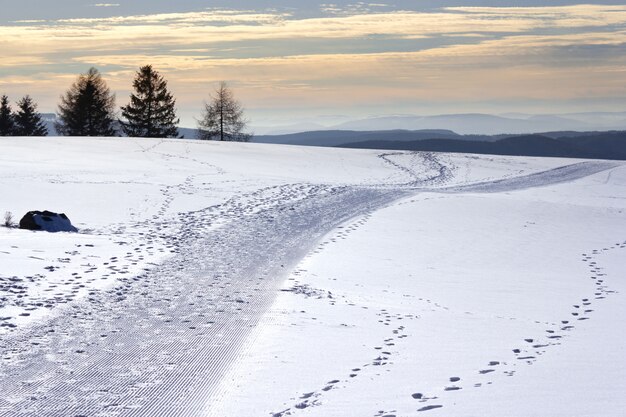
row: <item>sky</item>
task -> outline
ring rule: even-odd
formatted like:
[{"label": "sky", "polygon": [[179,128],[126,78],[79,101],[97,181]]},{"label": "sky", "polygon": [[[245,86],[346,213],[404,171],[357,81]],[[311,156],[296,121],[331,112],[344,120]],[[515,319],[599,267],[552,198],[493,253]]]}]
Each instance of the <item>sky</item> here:
[{"label": "sky", "polygon": [[118,106],[127,104],[133,77],[140,66],[150,64],[168,80],[183,126],[194,127],[204,101],[209,99],[219,81],[226,81],[242,103],[253,126],[277,126],[306,121],[328,125],[349,119],[402,114],[424,115],[458,113],[482,113],[501,114],[517,112],[536,114],[596,111],[626,111],[626,5],[621,1],[587,1],[583,4],[563,0],[526,2],[519,8],[520,2],[467,0],[351,2],[286,1],[116,0],[106,3],[84,0],[0,0],[0,94],[7,94],[13,102],[26,94],[32,95],[42,112],[54,112],[61,96],[78,76],[93,66],[100,70],[116,97]]}]

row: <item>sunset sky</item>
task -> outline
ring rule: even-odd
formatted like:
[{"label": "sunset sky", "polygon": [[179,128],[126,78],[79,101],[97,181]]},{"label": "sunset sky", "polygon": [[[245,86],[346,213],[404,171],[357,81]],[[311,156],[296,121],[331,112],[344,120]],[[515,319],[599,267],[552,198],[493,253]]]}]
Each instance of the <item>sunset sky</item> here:
[{"label": "sunset sky", "polygon": [[524,1],[525,7],[512,7],[513,1],[398,1],[374,3],[337,1],[331,4],[312,1],[291,1],[115,0],[111,3],[97,3],[84,0],[0,0],[0,90],[14,101],[28,93],[39,103],[41,112],[55,112],[58,99],[77,76],[95,65],[117,95],[117,105],[126,105],[134,73],[140,65],[151,64],[167,78],[184,126],[193,127],[203,102],[221,79],[227,81],[245,106],[252,124],[260,126],[287,124],[305,119],[324,123],[374,115],[460,113],[485,112],[499,114],[510,112],[553,113],[592,111],[626,111],[626,5],[621,1],[587,2],[586,6],[566,1]]}]

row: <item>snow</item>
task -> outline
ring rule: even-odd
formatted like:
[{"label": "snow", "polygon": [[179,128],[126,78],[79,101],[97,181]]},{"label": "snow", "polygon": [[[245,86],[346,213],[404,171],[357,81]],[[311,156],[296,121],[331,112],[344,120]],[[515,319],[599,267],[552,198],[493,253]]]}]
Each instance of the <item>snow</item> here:
[{"label": "snow", "polygon": [[[626,209],[626,169],[622,167],[559,186],[493,194],[421,193],[346,225],[340,231],[329,234],[315,253],[302,262],[283,289],[306,288],[307,292],[282,291],[256,335],[255,342],[225,383],[226,395],[211,415],[415,415],[422,406],[442,405],[441,410],[429,410],[429,415],[464,416],[618,416],[626,413],[625,333],[617,324],[626,318],[626,310],[618,298],[626,289],[624,277],[626,242],[620,225]],[[608,275],[601,284],[590,277]],[[603,272],[606,265],[623,274]],[[412,398],[418,392],[430,400]]]},{"label": "snow", "polygon": [[0,227],[0,416],[71,415],[126,416],[288,416],[436,416],[621,416],[626,414],[626,336],[623,331],[626,258],[626,238],[622,227],[626,213],[626,166],[616,162],[312,148],[290,146],[146,139],[4,138],[0,141],[0,209],[20,216],[34,208],[65,212],[81,232],[48,234]]}]

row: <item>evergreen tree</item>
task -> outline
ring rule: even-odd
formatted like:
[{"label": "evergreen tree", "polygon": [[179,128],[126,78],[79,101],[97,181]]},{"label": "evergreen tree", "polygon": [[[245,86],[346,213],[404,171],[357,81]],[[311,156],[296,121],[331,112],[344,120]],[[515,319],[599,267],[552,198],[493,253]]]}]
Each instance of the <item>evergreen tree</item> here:
[{"label": "evergreen tree", "polygon": [[175,113],[175,100],[167,89],[167,81],[153,69],[151,64],[140,68],[133,83],[135,93],[130,95],[130,103],[122,108],[122,116],[125,120],[120,121],[124,132],[131,137],[178,137],[177,125],[179,121]]},{"label": "evergreen tree", "polygon": [[198,138],[206,140],[237,141],[247,142],[251,139],[251,135],[244,132],[247,122],[243,115],[243,109],[239,102],[235,100],[234,95],[225,82],[221,82],[210,102],[205,104],[205,108],[201,120],[198,121]]},{"label": "evergreen tree", "polygon": [[28,95],[24,97],[17,103],[18,109],[14,117],[15,125],[15,136],[47,136],[48,131],[43,122],[40,114],[36,111],[37,106]]},{"label": "evergreen tree", "polygon": [[92,68],[85,74],[81,74],[61,99],[58,109],[58,120],[55,124],[56,130],[61,134],[67,136],[116,136],[115,121],[115,97],[110,91],[97,69]]},{"label": "evergreen tree", "polygon": [[15,129],[14,117],[11,110],[8,97],[4,94],[0,99],[0,136],[13,136]]}]

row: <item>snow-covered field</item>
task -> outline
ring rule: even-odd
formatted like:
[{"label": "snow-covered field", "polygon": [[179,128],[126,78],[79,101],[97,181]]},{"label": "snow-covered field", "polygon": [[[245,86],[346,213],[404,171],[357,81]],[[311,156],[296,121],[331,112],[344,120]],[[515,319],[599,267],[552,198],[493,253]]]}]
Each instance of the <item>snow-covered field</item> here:
[{"label": "snow-covered field", "polygon": [[59,138],[4,138],[0,139],[0,214],[10,210],[17,219],[30,210],[64,211],[81,232],[51,234],[0,227],[0,416],[417,416],[626,416],[626,227],[626,165],[614,162],[351,150],[176,140]]}]

